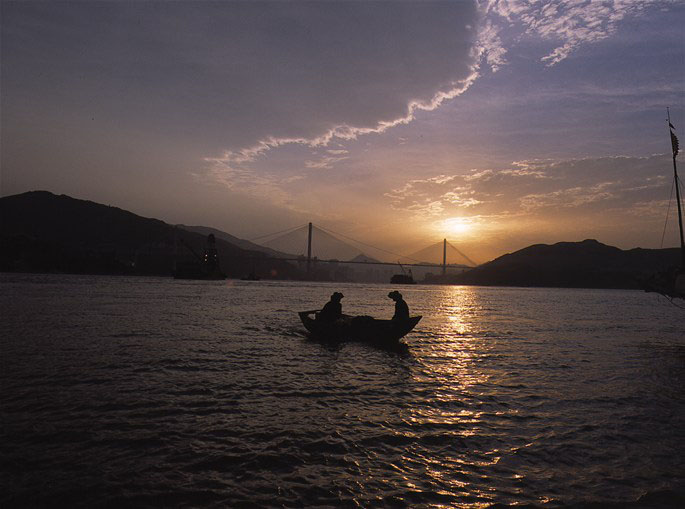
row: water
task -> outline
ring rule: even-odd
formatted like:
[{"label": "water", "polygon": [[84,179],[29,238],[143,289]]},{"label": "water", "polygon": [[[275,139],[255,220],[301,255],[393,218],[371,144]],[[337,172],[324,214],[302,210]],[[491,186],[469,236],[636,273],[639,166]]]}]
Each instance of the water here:
[{"label": "water", "polygon": [[361,344],[325,345],[305,338],[295,311],[320,307],[335,289],[344,292],[344,312],[390,318],[393,308],[388,286],[270,282],[200,282],[145,278],[0,274],[1,346],[0,506],[262,506],[459,507],[519,504],[550,507],[592,504],[641,507],[679,507],[685,505],[685,311],[652,294],[618,291],[415,286],[401,288],[413,314],[425,315],[401,351],[384,351]]}]

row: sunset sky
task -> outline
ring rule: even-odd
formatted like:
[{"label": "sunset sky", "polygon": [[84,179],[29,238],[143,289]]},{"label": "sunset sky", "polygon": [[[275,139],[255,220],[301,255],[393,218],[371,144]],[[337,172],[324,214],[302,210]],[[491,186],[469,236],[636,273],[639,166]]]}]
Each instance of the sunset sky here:
[{"label": "sunset sky", "polygon": [[[685,140],[685,2],[641,0],[588,1],[320,2],[1,2],[1,192],[3,196],[40,189],[108,204],[169,222],[211,226],[246,239],[311,222],[393,252],[412,253],[445,237],[479,263],[531,244],[594,239],[623,248],[660,247],[673,177],[665,109],[668,105],[682,145]],[[664,248],[678,245],[673,202]],[[367,255],[388,259],[384,253],[366,249]]]}]

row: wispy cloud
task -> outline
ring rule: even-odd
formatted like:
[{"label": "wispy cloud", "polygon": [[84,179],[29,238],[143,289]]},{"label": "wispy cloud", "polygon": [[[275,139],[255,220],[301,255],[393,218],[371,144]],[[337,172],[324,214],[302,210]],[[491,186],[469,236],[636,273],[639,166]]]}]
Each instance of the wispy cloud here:
[{"label": "wispy cloud", "polygon": [[588,187],[578,186],[558,190],[547,193],[537,194],[529,194],[522,197],[519,200],[522,209],[527,212],[531,212],[540,209],[551,207],[560,208],[558,207],[571,208],[582,206],[591,203],[616,198],[617,194],[612,192],[612,188],[619,191],[621,182],[603,182]]},{"label": "wispy cloud", "polygon": [[510,47],[525,39],[537,38],[554,44],[553,49],[539,59],[549,66],[553,66],[567,58],[582,45],[596,43],[615,34],[621,21],[631,16],[636,16],[650,6],[674,3],[661,0],[607,0],[603,1],[581,0],[545,0],[533,2],[525,0],[485,0],[480,3],[485,20],[481,27],[479,39],[480,50],[487,64],[496,70],[506,63],[506,55]]},{"label": "wispy cloud", "polygon": [[[338,162],[348,159],[347,156],[340,155],[336,156],[327,155],[322,157],[317,160],[309,160],[305,161],[305,167],[312,169],[330,169]],[[330,152],[341,152],[346,153],[346,151],[327,151]]]},{"label": "wispy cloud", "polygon": [[501,67],[507,63],[506,55],[507,51],[500,36],[500,28],[490,19],[486,19],[479,31],[479,34],[475,50],[478,57],[483,59],[488,66],[495,72]]},{"label": "wispy cloud", "polygon": [[[410,123],[418,111],[431,111],[436,109],[444,102],[462,94],[477,80],[478,74],[474,69],[467,78],[451,83],[449,89],[435,93],[432,98],[426,101],[416,100],[409,102],[406,115],[389,120],[381,120],[371,127],[355,127],[345,124],[337,125],[319,136],[311,138],[285,138],[269,137],[260,141],[251,147],[237,150],[227,150],[219,157],[208,157],[204,160],[209,166],[209,174],[215,176],[223,174],[227,176],[233,173],[248,173],[252,170],[246,166],[270,150],[288,145],[301,145],[313,148],[329,146],[333,141],[347,141],[356,140],[359,136],[371,134],[381,134],[393,127]],[[318,162],[310,161],[305,164],[310,168],[329,168],[332,163],[345,159],[345,157],[328,158],[328,162],[322,160]],[[220,178],[220,182],[226,182],[227,178]]]},{"label": "wispy cloud", "polygon": [[194,174],[195,179],[204,180],[208,177],[213,182],[218,183],[235,192],[267,198],[274,205],[286,207],[296,211],[295,204],[290,193],[284,187],[304,177],[298,175],[287,177],[272,173],[258,173],[249,168],[242,168],[238,166],[230,167],[217,164],[208,169],[208,174]]},{"label": "wispy cloud", "polygon": [[502,169],[472,170],[463,174],[410,180],[405,184],[385,194],[394,209],[410,211],[421,216],[454,215],[468,217],[506,213],[526,216],[554,213],[572,209],[629,209],[639,203],[646,203],[657,198],[665,192],[668,181],[668,158],[664,155],[657,155],[646,158],[622,157],[587,158],[557,161],[526,161],[513,163],[511,168]]}]

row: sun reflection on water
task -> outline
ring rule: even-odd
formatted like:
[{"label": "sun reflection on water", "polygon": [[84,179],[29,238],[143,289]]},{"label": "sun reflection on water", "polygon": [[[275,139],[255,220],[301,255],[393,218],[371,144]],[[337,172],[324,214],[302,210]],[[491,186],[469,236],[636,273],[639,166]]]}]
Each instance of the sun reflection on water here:
[{"label": "sun reflection on water", "polygon": [[436,310],[436,319],[440,321],[434,329],[436,331],[430,341],[430,349],[426,354],[423,375],[430,379],[439,380],[447,390],[447,394],[452,397],[455,389],[462,390],[474,385],[486,382],[488,377],[478,369],[477,360],[490,351],[490,346],[479,335],[479,318],[485,306],[477,292],[473,288],[464,286],[450,286],[444,288]]},{"label": "sun reflection on water", "polygon": [[412,379],[418,389],[416,403],[409,406],[405,415],[405,422],[411,430],[411,435],[421,444],[442,444],[438,454],[427,455],[419,448],[403,460],[404,466],[418,460],[425,469],[425,473],[442,494],[459,498],[463,507],[486,507],[492,504],[493,496],[485,472],[498,463],[505,452],[494,437],[499,432],[491,425],[494,414],[505,419],[513,410],[500,407],[489,395],[493,382],[492,375],[486,368],[496,343],[488,332],[484,320],[494,306],[484,298],[483,293],[468,287],[443,287],[433,307],[434,313],[427,317],[430,322],[430,328],[417,360],[419,368],[413,372]]}]

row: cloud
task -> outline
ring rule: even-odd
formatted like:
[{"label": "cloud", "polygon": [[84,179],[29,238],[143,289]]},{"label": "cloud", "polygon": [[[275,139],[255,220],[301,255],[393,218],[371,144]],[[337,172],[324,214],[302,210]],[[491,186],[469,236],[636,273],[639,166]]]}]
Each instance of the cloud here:
[{"label": "cloud", "polygon": [[511,168],[476,170],[456,175],[443,175],[422,179],[414,179],[385,194],[394,209],[408,211],[423,217],[433,216],[490,217],[503,214],[526,216],[568,214],[573,210],[594,213],[609,210],[629,211],[634,207],[644,208],[653,203],[661,203],[669,185],[669,159],[667,155],[655,155],[648,157],[610,157],[536,161],[521,161],[513,163]]},{"label": "cloud", "polygon": [[464,175],[463,178],[466,182],[475,181],[484,181],[489,179],[496,173],[492,170],[488,169],[488,170],[475,171],[468,175]]},{"label": "cloud", "polygon": [[[336,163],[348,159],[348,156],[332,156],[329,155],[321,157],[319,160],[309,160],[305,161],[305,167],[312,169],[329,169],[333,167]],[[331,151],[334,152],[340,152],[340,151]],[[341,152],[346,153],[346,151],[342,151]]]},{"label": "cloud", "polygon": [[483,59],[487,65],[495,72],[501,67],[507,63],[506,55],[507,51],[501,39],[500,34],[501,29],[490,19],[486,19],[479,32],[476,50],[478,57]]},{"label": "cloud", "polygon": [[[213,124],[223,124],[224,140],[223,149],[204,159],[210,176],[227,185],[248,177],[253,164],[272,150],[292,145],[314,148],[327,147],[335,142],[356,140],[359,136],[382,133],[391,128],[410,123],[418,111],[431,111],[466,91],[477,79],[478,57],[472,52],[479,14],[475,2],[427,3],[399,3],[388,9],[386,4],[366,3],[327,3],[305,2],[293,4],[261,4],[251,7],[246,4],[227,3],[216,13],[226,26],[216,38],[209,36],[202,44],[212,43],[202,71],[220,80],[211,90],[219,90],[221,85],[231,92],[220,98],[209,96],[219,107]],[[341,156],[304,160],[307,169],[326,169],[345,159]],[[206,24],[206,20],[193,20],[198,27]]]},{"label": "cloud", "polygon": [[599,2],[588,0],[552,0],[532,2],[525,0],[486,0],[481,3],[481,7],[485,21],[482,25],[478,41],[480,54],[488,65],[495,71],[506,63],[506,55],[509,48],[526,39],[536,39],[554,44],[553,49],[539,59],[548,66],[553,66],[567,58],[584,44],[597,43],[615,34],[621,21],[631,16],[636,16],[650,6],[669,4],[662,0],[608,0]]},{"label": "cloud", "polygon": [[529,194],[522,197],[519,200],[521,207],[524,211],[529,212],[539,209],[552,207],[559,208],[559,207],[570,208],[582,206],[591,203],[614,198],[617,196],[611,189],[620,187],[620,182],[603,182],[588,187],[578,186],[562,189],[547,193],[539,194]]},{"label": "cloud", "polygon": [[[243,194],[254,195],[266,199],[274,205],[286,207],[294,211],[297,209],[290,193],[286,190],[285,186],[302,179],[301,175],[285,177],[272,173],[266,173],[258,174],[250,169],[234,168],[222,168],[218,165],[209,168],[209,177],[211,181],[221,184],[227,188]],[[193,177],[197,180],[202,181],[207,177],[204,173],[194,173]]]},{"label": "cloud", "polygon": [[[428,100],[412,100],[406,108],[407,112],[405,116],[389,120],[378,120],[373,127],[356,127],[345,124],[336,125],[321,135],[310,138],[278,138],[272,136],[266,139],[258,141],[254,146],[238,150],[227,150],[219,157],[209,157],[204,160],[211,165],[213,173],[223,170],[229,172],[238,166],[246,170],[245,164],[252,162],[269,150],[287,145],[302,145],[310,147],[328,146],[333,140],[355,140],[360,136],[370,134],[380,134],[393,127],[407,124],[413,120],[417,111],[430,111],[436,109],[445,101],[456,97],[464,92],[474,83],[478,76],[477,71],[473,70],[466,78],[457,82],[450,83],[451,89],[444,91],[439,91]],[[314,166],[306,165],[310,167],[331,167],[329,166]],[[346,158],[337,158],[341,160]]]}]

